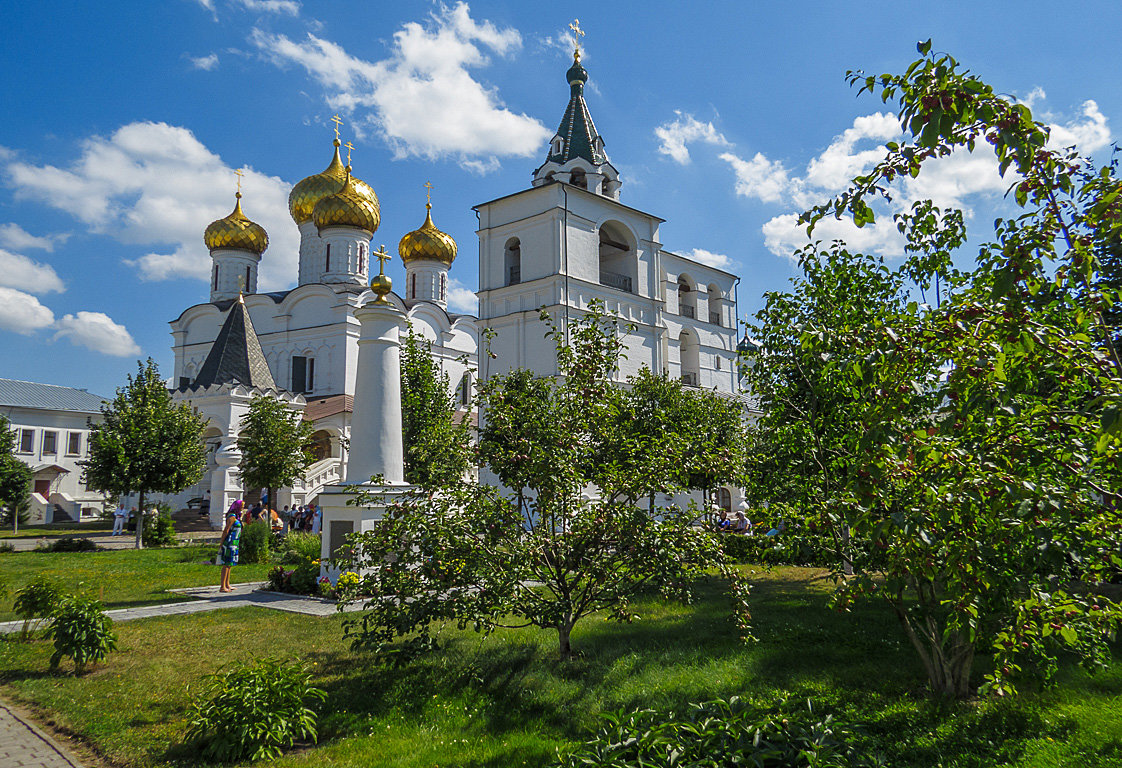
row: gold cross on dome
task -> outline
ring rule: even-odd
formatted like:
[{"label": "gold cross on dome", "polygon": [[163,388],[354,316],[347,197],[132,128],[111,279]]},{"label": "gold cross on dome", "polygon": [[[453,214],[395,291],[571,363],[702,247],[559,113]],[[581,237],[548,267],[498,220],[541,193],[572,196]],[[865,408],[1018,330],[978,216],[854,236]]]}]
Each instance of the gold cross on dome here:
[{"label": "gold cross on dome", "polygon": [[575,19],[569,26],[569,29],[573,32],[574,50],[574,56],[578,61],[580,57],[580,38],[585,37],[585,32],[579,28],[579,19]]},{"label": "gold cross on dome", "polygon": [[335,123],[334,129],[336,141],[340,138],[340,133],[339,129],[343,122],[342,118],[336,113],[330,120]]},{"label": "gold cross on dome", "polygon": [[351,154],[354,148],[352,142],[349,141],[343,145],[347,150],[347,166],[351,166]]},{"label": "gold cross on dome", "polygon": [[244,174],[243,170],[239,168],[234,171],[237,178],[236,182],[237,186],[237,194],[240,198],[241,192],[241,186],[242,178]]},{"label": "gold cross on dome", "polygon": [[433,187],[431,182],[425,181],[427,182],[423,185],[426,189],[427,203],[431,205],[431,191]]},{"label": "gold cross on dome", "polygon": [[385,251],[385,244],[380,245],[378,250],[372,253],[373,257],[377,258],[380,264],[380,268],[379,275],[384,275],[384,266],[385,262],[390,260],[393,258]]}]

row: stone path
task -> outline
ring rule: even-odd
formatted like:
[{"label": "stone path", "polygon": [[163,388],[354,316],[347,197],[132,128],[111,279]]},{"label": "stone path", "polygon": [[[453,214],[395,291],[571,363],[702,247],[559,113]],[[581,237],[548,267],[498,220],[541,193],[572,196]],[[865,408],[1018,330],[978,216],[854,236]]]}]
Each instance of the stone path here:
[{"label": "stone path", "polygon": [[0,766],[7,768],[81,768],[80,764],[61,747],[31,723],[27,718],[0,701]]},{"label": "stone path", "polygon": [[[125,535],[113,536],[109,534],[68,534],[64,536],[58,536],[27,538],[5,538],[0,540],[12,545],[14,551],[30,551],[61,538],[88,538],[95,542],[99,548],[115,550],[124,549],[133,549],[135,545],[135,536],[132,532]],[[202,531],[176,534],[181,543],[192,541],[196,543],[218,543],[221,531],[210,532]]]},{"label": "stone path", "polygon": [[[253,582],[234,585],[234,592],[221,593],[217,586],[174,589],[168,591],[193,598],[189,601],[109,610],[105,612],[115,623],[158,616],[179,615],[246,606],[253,606],[315,616],[330,616],[338,611],[335,602],[314,597],[263,591],[258,589],[267,582]],[[23,621],[0,622],[0,635],[22,631]],[[361,610],[361,603],[346,606],[345,612]],[[36,628],[46,624],[44,619],[32,624]]]}]

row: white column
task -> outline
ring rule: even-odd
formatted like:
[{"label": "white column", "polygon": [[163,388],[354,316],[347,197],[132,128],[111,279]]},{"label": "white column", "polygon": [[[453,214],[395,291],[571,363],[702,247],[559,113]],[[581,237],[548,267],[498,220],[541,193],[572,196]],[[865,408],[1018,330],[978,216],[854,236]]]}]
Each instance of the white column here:
[{"label": "white column", "polygon": [[211,489],[209,517],[211,526],[220,530],[224,527],[225,513],[235,499],[241,498],[243,492],[239,481],[238,468],[243,454],[237,449],[237,437],[224,437],[221,446],[215,455],[216,466],[211,475]]},{"label": "white column", "polygon": [[361,327],[358,349],[357,372],[346,479],[347,483],[369,482],[370,477],[381,474],[386,484],[404,485],[404,463],[400,379],[400,330],[404,327],[405,315],[392,305],[369,302],[353,312]]}]

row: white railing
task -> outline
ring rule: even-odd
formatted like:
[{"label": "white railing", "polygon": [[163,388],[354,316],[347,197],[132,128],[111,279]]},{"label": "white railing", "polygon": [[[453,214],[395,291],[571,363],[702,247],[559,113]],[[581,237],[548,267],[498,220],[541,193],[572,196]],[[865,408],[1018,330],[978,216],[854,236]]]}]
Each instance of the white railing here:
[{"label": "white railing", "polygon": [[696,307],[692,305],[686,304],[680,304],[680,315],[693,319],[697,318],[696,317]]},{"label": "white railing", "polygon": [[341,460],[337,457],[328,457],[312,464],[306,471],[304,480],[297,480],[292,489],[294,495],[302,495],[304,504],[320,493],[324,487],[338,482],[342,480],[341,467]]},{"label": "white railing", "polygon": [[687,386],[694,387],[699,387],[699,376],[697,372],[682,372],[682,383]]}]

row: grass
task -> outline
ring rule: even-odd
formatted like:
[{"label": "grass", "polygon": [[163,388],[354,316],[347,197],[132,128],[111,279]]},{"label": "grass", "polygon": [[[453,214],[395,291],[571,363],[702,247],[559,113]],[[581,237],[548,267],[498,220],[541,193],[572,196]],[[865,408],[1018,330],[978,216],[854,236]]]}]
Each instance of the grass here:
[{"label": "grass", "polygon": [[402,668],[383,667],[345,648],[338,617],[321,618],[244,608],[119,624],[120,650],[102,667],[82,678],[47,675],[48,643],[0,642],[0,691],[86,740],[114,766],[192,765],[191,748],[179,744],[192,694],[203,676],[228,662],[257,655],[303,659],[329,696],[321,714],[321,746],[292,753],[269,765],[410,768],[437,766],[543,766],[595,726],[599,713],[624,708],[682,706],[691,701],[739,695],[766,705],[786,696],[861,725],[893,766],[936,768],[1122,766],[1122,662],[1093,677],[1076,668],[1064,667],[1059,687],[1006,701],[937,704],[927,698],[921,671],[889,612],[873,604],[844,615],[824,609],[826,584],[814,569],[781,568],[758,576],[752,601],[759,643],[745,646],[736,641],[721,583],[708,582],[694,606],[667,605],[653,598],[636,606],[644,619],[629,626],[591,619],[578,626],[573,642],[585,654],[575,662],[557,663],[555,633],[530,630],[502,631],[484,640],[469,632],[446,631],[442,651]]},{"label": "grass", "polygon": [[[214,557],[218,545],[74,553],[18,552],[0,553],[0,583],[8,589],[8,596],[0,601],[0,622],[18,618],[11,610],[11,599],[17,589],[38,576],[43,576],[65,592],[83,592],[98,598],[108,609],[184,601],[189,598],[166,591],[172,588],[193,587],[219,583],[219,569],[203,562]],[[235,582],[264,580],[268,565],[246,565],[235,567],[232,578]]]},{"label": "grass", "polygon": [[51,537],[72,535],[105,534],[111,533],[113,524],[112,518],[73,523],[58,523],[43,525],[20,525],[18,532],[13,533],[10,527],[0,531],[0,540],[6,539]]}]

